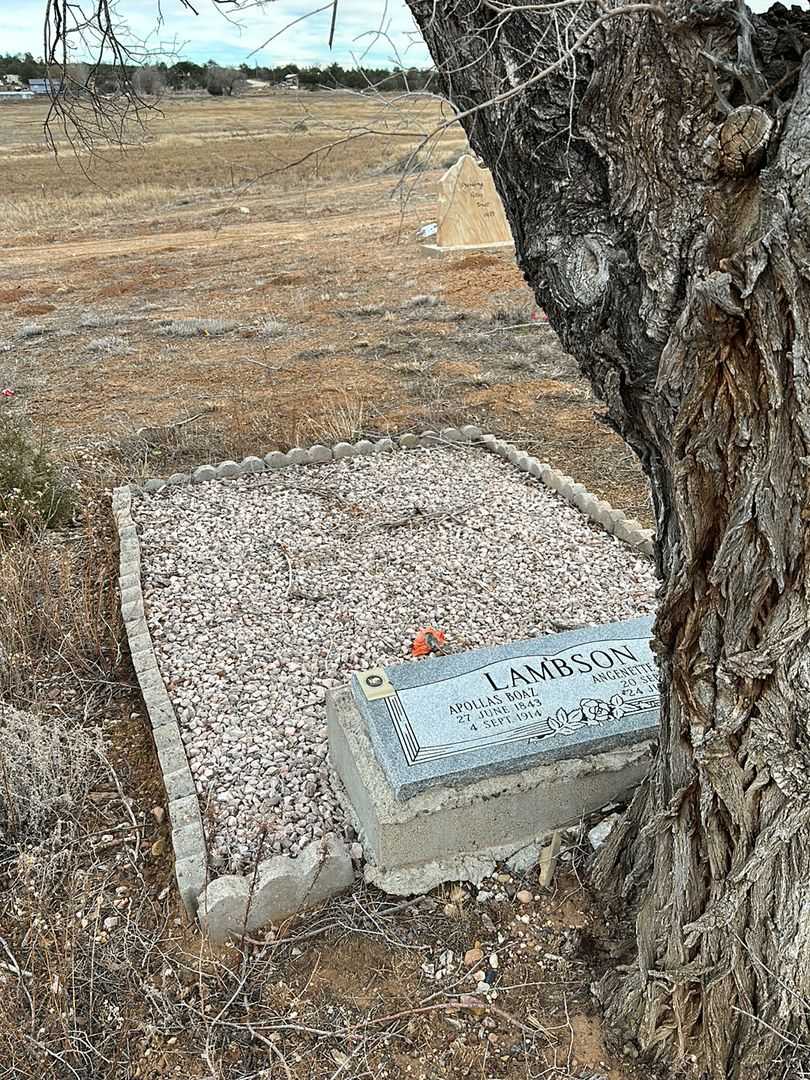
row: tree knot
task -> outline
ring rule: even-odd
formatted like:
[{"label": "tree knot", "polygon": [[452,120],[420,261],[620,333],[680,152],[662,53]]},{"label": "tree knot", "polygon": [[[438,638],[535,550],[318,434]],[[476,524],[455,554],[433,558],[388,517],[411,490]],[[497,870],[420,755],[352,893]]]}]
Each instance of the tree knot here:
[{"label": "tree knot", "polygon": [[566,253],[563,270],[565,281],[574,302],[583,307],[592,307],[602,298],[609,285],[609,262],[606,246],[602,237],[595,234],[578,236]]},{"label": "tree knot", "polygon": [[721,124],[717,126],[703,144],[703,163],[710,175],[739,176],[748,175],[759,167],[763,159],[773,131],[774,122],[764,109],[753,105],[744,105],[732,110]]}]

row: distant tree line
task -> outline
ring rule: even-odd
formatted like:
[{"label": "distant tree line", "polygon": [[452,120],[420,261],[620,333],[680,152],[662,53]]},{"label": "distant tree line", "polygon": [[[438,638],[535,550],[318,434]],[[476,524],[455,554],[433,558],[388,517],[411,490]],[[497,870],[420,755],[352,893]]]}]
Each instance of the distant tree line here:
[{"label": "distant tree line", "polygon": [[[175,90],[206,90],[216,96],[230,96],[239,92],[248,78],[279,84],[287,75],[296,74],[302,89],[313,90],[325,87],[336,89],[365,90],[373,87],[385,91],[423,90],[431,86],[432,71],[413,68],[344,68],[335,62],[326,67],[300,67],[294,64],[271,67],[242,65],[238,68],[224,67],[211,60],[201,65],[184,59],[170,66],[163,63],[127,69],[127,75],[139,93],[156,94],[166,87]],[[47,76],[46,64],[29,53],[21,54],[0,54],[0,76],[16,75],[23,81]],[[95,88],[102,93],[116,91],[120,71],[114,72],[111,65],[101,64],[92,71]]]},{"label": "distant tree line", "polygon": [[364,90],[373,87],[382,90],[423,90],[430,87],[433,71],[414,68],[344,68],[335,62],[326,67],[300,67],[294,64],[271,67],[241,65],[240,69],[246,78],[258,79],[272,83],[281,83],[286,75],[297,74],[301,88],[314,90],[322,87]]}]

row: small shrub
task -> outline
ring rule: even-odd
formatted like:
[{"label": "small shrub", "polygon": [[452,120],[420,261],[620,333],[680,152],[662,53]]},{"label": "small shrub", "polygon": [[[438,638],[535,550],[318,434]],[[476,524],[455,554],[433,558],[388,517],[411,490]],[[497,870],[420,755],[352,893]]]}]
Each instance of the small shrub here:
[{"label": "small shrub", "polygon": [[49,329],[46,325],[38,323],[29,322],[20,326],[16,332],[15,337],[18,340],[27,340],[44,335]]},{"label": "small shrub", "polygon": [[388,163],[379,171],[385,174],[410,175],[414,173],[423,172],[435,167],[427,156],[420,153],[406,152]]},{"label": "small shrub", "polygon": [[63,480],[57,467],[52,464],[42,448],[37,449],[31,445],[16,423],[7,418],[0,417],[0,539],[21,535],[30,529],[52,527],[67,523],[73,513],[75,498],[74,492]]},{"label": "small shrub", "polygon": [[447,154],[436,164],[443,169],[449,169],[457,163],[461,155],[466,152],[469,153],[469,150],[459,150]]},{"label": "small shrub", "polygon": [[404,309],[409,309],[423,307],[434,307],[438,305],[440,301],[436,295],[428,294],[421,294],[411,298],[402,305]]},{"label": "small shrub", "polygon": [[86,345],[86,351],[94,353],[121,353],[129,350],[129,344],[126,339],[116,335],[110,335],[110,336],[93,339]]},{"label": "small shrub", "polygon": [[239,323],[227,320],[196,318],[190,319],[179,319],[160,322],[162,332],[169,337],[187,338],[205,336],[217,336],[234,331],[239,328]]},{"label": "small shrub", "polygon": [[280,320],[272,318],[268,318],[263,322],[259,328],[259,335],[266,338],[275,338],[283,336],[287,330],[286,324]]},{"label": "small shrub", "polygon": [[124,313],[102,312],[87,312],[79,318],[79,326],[86,329],[97,328],[106,328],[118,325],[128,320],[129,317]]},{"label": "small shrub", "polygon": [[0,702],[0,837],[7,842],[18,834],[29,838],[43,830],[55,814],[64,815],[81,808],[89,791],[104,772],[103,747],[100,734],[87,731],[78,724],[56,717],[44,718],[34,713],[22,712]]},{"label": "small shrub", "polygon": [[491,320],[498,325],[503,326],[522,326],[526,324],[530,321],[530,317],[529,313],[524,306],[510,308],[499,308],[494,311],[491,316]]}]

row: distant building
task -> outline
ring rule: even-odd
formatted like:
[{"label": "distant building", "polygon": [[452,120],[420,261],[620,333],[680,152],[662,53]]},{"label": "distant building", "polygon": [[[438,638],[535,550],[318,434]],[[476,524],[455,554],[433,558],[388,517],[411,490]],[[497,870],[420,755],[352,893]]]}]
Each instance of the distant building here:
[{"label": "distant building", "polygon": [[35,78],[28,80],[28,86],[30,91],[37,95],[53,95],[59,93],[62,87],[62,79]]}]

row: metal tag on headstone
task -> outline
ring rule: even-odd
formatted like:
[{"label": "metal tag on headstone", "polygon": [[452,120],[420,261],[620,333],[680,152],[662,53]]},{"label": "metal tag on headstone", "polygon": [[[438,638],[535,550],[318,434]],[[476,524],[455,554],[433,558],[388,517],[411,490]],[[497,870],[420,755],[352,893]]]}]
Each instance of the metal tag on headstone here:
[{"label": "metal tag on headstone", "polygon": [[[658,669],[649,646],[652,617],[583,629],[490,649],[480,649],[366,672],[352,678],[355,700],[366,721],[376,755],[398,799],[406,798],[434,785],[458,784],[531,766],[541,762],[581,756],[655,736],[659,713]],[[368,687],[368,676],[385,679],[383,684]]]}]

